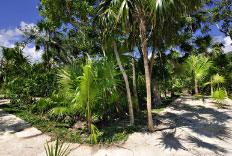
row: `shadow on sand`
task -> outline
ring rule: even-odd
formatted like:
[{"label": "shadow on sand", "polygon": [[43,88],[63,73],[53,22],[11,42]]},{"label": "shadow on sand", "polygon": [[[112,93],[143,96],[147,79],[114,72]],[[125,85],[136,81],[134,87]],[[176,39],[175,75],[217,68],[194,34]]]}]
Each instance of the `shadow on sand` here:
[{"label": "shadow on sand", "polygon": [[[185,104],[190,100],[194,100],[189,97],[182,97],[174,102],[171,107],[175,110],[173,113],[169,111],[162,115],[154,118],[155,122],[160,122],[165,125],[165,128],[157,129],[157,131],[162,131],[162,137],[158,139],[160,139],[160,144],[166,149],[173,149],[178,150],[180,149],[185,150],[189,150],[181,142],[183,141],[187,143],[194,144],[193,146],[207,149],[216,153],[221,152],[228,152],[224,148],[219,145],[208,143],[199,138],[203,137],[214,138],[219,139],[225,141],[229,138],[231,138],[232,133],[230,129],[224,123],[232,117],[224,112],[213,107],[209,107],[202,105],[195,105]],[[180,134],[176,137],[176,129],[184,129],[188,128],[191,133],[187,132],[188,136],[183,139]],[[171,130],[171,132],[164,132],[164,130]],[[192,135],[193,132],[196,135]],[[162,121],[166,121],[165,123]]]}]

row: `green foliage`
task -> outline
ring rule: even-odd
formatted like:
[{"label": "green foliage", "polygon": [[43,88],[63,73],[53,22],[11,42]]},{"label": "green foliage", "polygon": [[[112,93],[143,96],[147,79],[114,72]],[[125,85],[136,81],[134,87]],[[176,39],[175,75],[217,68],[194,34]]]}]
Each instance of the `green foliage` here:
[{"label": "green foliage", "polygon": [[56,70],[51,70],[47,72],[43,70],[43,66],[40,64],[36,64],[32,65],[28,64],[26,65],[25,65],[23,70],[20,74],[14,75],[14,74],[7,76],[4,82],[3,89],[7,90],[7,93],[19,95],[19,94],[24,95],[38,97],[50,96],[52,92],[56,89],[57,85],[56,74],[55,75]]},{"label": "green foliage", "polygon": [[193,98],[202,100],[203,104],[205,101],[205,97],[204,96],[199,94],[195,94],[194,96],[193,94]]},{"label": "green foliage", "polygon": [[64,143],[61,143],[61,145],[59,145],[59,141],[57,137],[55,145],[49,145],[47,141],[46,146],[44,146],[46,153],[47,156],[68,156],[71,151],[70,148],[70,144],[68,145],[64,145]]},{"label": "green foliage", "polygon": [[32,106],[31,107],[31,111],[35,111],[33,110],[38,111],[39,111],[40,114],[42,114],[47,110],[49,109],[49,105],[45,98],[40,98],[38,101],[34,102]]},{"label": "green foliage", "polygon": [[121,84],[121,80],[117,78],[120,74],[117,70],[116,65],[112,61],[108,60],[104,60],[102,61],[96,62],[84,65],[81,69],[80,66],[74,64],[65,68],[61,70],[59,83],[61,84],[63,90],[65,90],[65,95],[71,99],[70,107],[78,112],[82,115],[89,114],[89,117],[94,115],[101,116],[108,115],[109,112],[104,108],[108,107],[109,109],[113,107],[109,106],[118,101],[119,97],[117,89]]},{"label": "green foliage", "polygon": [[230,94],[229,98],[232,100],[232,94]]},{"label": "green foliage", "polygon": [[[122,80],[122,75],[117,66],[113,55],[112,38],[116,41],[120,57],[129,79],[130,86],[132,86],[132,59],[129,54],[133,51],[141,53],[135,55],[135,63],[138,95],[143,115],[138,122],[146,120],[144,108],[147,101],[146,85],[146,78],[149,74],[144,75],[144,58],[147,58],[146,51],[155,50],[154,70],[150,76],[158,81],[158,91],[165,96],[171,92],[172,96],[185,90],[199,89],[203,93],[209,93],[209,88],[201,88],[202,84],[214,86],[212,96],[220,108],[227,92],[232,93],[232,53],[224,53],[223,43],[214,43],[211,35],[195,34],[204,24],[206,29],[202,28],[202,32],[207,32],[210,24],[215,24],[222,33],[231,38],[231,13],[231,0],[222,0],[208,1],[214,5],[205,7],[208,12],[198,10],[206,1],[195,0],[191,1],[184,1],[148,0],[144,1],[120,0],[105,0],[101,1],[93,0],[40,0],[38,7],[42,20],[32,27],[26,26],[22,32],[24,40],[20,43],[16,43],[15,48],[1,48],[0,77],[1,94],[6,94],[11,100],[12,108],[6,108],[36,126],[44,132],[52,132],[64,140],[68,141],[94,143],[116,142],[124,139],[139,127],[129,127],[125,124],[121,125],[115,121],[120,121],[128,111],[127,104],[126,90]],[[42,62],[33,64],[24,56],[23,49],[30,43],[34,43],[37,50],[43,51]],[[88,122],[88,130],[73,130],[72,125],[79,120],[84,120]],[[163,105],[153,110],[159,112],[165,109],[171,100],[167,98]],[[197,99],[205,99],[201,94],[192,96]],[[108,120],[113,123],[108,128],[104,127]],[[180,46],[181,52],[176,51]],[[50,151],[54,151],[46,144]],[[150,58],[148,65],[153,61]],[[205,16],[209,13],[209,17]]]},{"label": "green foliage", "polygon": [[226,98],[226,94],[225,90],[224,90],[220,88],[216,90],[215,90],[212,95],[212,97],[216,102],[216,104],[218,108],[222,108],[223,106],[224,99]]},{"label": "green foliage", "polygon": [[92,144],[96,144],[97,142],[97,136],[99,135],[99,131],[95,125],[91,124],[91,136],[90,134],[91,142]]},{"label": "green foliage", "polygon": [[[78,129],[72,128],[72,124],[68,123],[64,123],[59,121],[53,121],[48,119],[45,112],[42,117],[40,114],[38,114],[22,108],[20,108],[13,104],[4,104],[0,105],[0,109],[15,115],[26,121],[44,133],[48,133],[52,137],[50,138],[54,139],[58,138],[64,141],[83,144],[82,143],[94,144],[96,140],[100,144],[108,144],[117,143],[121,141],[125,141],[127,139],[128,135],[134,132],[141,131],[146,124],[145,120],[146,118],[146,112],[141,112],[137,121],[137,126],[135,127],[128,126],[128,120],[123,118],[116,121],[100,121],[103,123],[94,123],[101,128],[97,129],[96,126],[92,127],[94,132],[93,131],[91,135],[86,129]],[[157,109],[163,109],[176,99],[177,97],[169,98],[163,101],[164,105]]]},{"label": "green foliage", "polygon": [[221,84],[225,82],[225,80],[223,76],[220,76],[217,72],[217,74],[213,76],[212,83],[215,84]]},{"label": "green foliage", "polygon": [[[208,7],[207,10],[209,14],[208,15],[210,18],[210,22],[215,23],[216,23],[218,30],[225,34],[225,36],[230,36],[230,38],[232,38],[231,27],[231,17],[227,15],[231,15],[232,11],[231,10],[232,1],[230,0],[215,0],[213,1],[208,1],[210,2],[212,7]],[[221,26],[217,24],[221,23]]]},{"label": "green foliage", "polygon": [[157,107],[158,108],[153,109],[153,111],[160,112],[161,112],[166,108],[174,101],[180,96],[176,96],[168,98],[167,98],[161,101],[164,103],[162,105]]},{"label": "green foliage", "polygon": [[203,99],[204,97],[204,96],[199,94],[195,94],[194,96],[193,94],[193,98],[198,99]]},{"label": "green foliage", "polygon": [[191,88],[190,89],[194,88],[194,81],[196,80],[200,83],[202,83],[206,77],[208,73],[210,68],[213,64],[209,59],[204,56],[197,56],[191,55],[193,56],[188,57],[184,65],[185,67],[185,72],[184,74],[188,81],[186,83],[187,86]]},{"label": "green foliage", "polygon": [[192,75],[193,77],[194,78],[199,79],[197,80],[202,79],[207,75],[207,73],[209,69],[211,65],[212,67],[212,62],[207,58],[203,56],[195,56],[194,55],[190,56],[186,61],[186,65],[185,63],[186,67],[185,65],[186,70],[185,70],[188,75]]},{"label": "green foliage", "polygon": [[214,88],[215,86],[217,90],[221,88],[222,88],[222,84],[226,83],[225,82],[225,78],[222,76],[220,76],[217,72],[217,74],[212,76],[212,78],[210,82],[207,82],[203,85],[205,86],[211,84]]}]

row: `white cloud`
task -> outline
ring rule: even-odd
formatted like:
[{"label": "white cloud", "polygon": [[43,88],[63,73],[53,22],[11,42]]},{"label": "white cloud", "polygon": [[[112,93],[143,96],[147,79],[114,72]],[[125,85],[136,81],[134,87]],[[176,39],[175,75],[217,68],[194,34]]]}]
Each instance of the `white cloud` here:
[{"label": "white cloud", "polygon": [[35,51],[35,46],[31,44],[27,46],[26,46],[23,51],[24,51],[24,55],[27,56],[28,56],[29,59],[33,62],[37,61],[41,61],[41,57],[43,53],[41,50],[37,51]]},{"label": "white cloud", "polygon": [[29,27],[30,28],[37,26],[33,23],[28,24],[23,21],[20,23],[20,27],[21,29],[25,29]]},{"label": "white cloud", "polygon": [[225,47],[224,49],[225,53],[230,52],[232,51],[232,44],[231,46],[232,42],[232,39],[231,41],[230,37],[226,37],[224,38],[225,44],[224,43]]},{"label": "white cloud", "polygon": [[220,43],[224,41],[224,40],[223,36],[215,36],[214,39],[215,42],[220,42]]},{"label": "white cloud", "polygon": [[14,45],[11,43],[18,41],[20,38],[21,32],[17,29],[9,29],[7,30],[3,29],[1,30],[0,31],[0,46],[2,46],[12,48]]},{"label": "white cloud", "polygon": [[232,41],[229,36],[225,37],[221,36],[218,36],[214,37],[214,39],[215,42],[223,43],[224,44],[224,48],[223,49],[225,53],[231,52],[232,50],[232,44],[231,46],[232,42]]},{"label": "white cloud", "polygon": [[[8,28],[10,29],[1,29],[0,32],[0,46],[11,48],[12,48],[14,47],[14,43],[21,40],[22,38],[21,39],[22,32],[17,28],[11,29],[13,28]],[[36,60],[41,61],[42,51],[35,52],[35,46],[31,44],[25,47],[23,51],[24,51],[24,55],[29,57],[32,62],[35,62]],[[34,27],[36,25],[32,23],[30,24],[28,24],[22,21],[20,24],[20,28],[23,29],[30,27]]]}]

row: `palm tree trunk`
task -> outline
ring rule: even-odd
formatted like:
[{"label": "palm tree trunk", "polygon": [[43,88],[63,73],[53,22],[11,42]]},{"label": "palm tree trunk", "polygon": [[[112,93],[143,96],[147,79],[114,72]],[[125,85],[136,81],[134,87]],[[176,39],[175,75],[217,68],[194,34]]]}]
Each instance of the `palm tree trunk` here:
[{"label": "palm tree trunk", "polygon": [[133,77],[133,91],[136,103],[136,111],[139,112],[139,103],[137,91],[136,78],[135,63],[134,51],[132,49],[132,63]]},{"label": "palm tree trunk", "polygon": [[122,72],[126,87],[127,93],[128,104],[130,119],[130,124],[133,125],[134,123],[133,105],[132,104],[131,94],[129,84],[128,77],[122,65],[118,52],[117,48],[117,44],[116,44],[115,40],[113,40],[114,54],[115,52],[116,59],[119,66],[121,72]]},{"label": "palm tree trunk", "polygon": [[92,119],[90,115],[88,115],[88,130],[90,134],[91,132],[91,127]]},{"label": "palm tree trunk", "polygon": [[143,16],[141,11],[140,13],[140,26],[139,24],[140,30],[140,35],[142,51],[144,60],[144,64],[145,74],[146,82],[147,100],[147,104],[148,122],[148,127],[150,131],[154,131],[153,121],[151,107],[151,85],[149,69],[148,54],[147,39],[145,23],[144,17]]},{"label": "palm tree trunk", "polygon": [[195,79],[195,94],[196,94],[200,93],[198,91],[198,82],[196,78]]}]

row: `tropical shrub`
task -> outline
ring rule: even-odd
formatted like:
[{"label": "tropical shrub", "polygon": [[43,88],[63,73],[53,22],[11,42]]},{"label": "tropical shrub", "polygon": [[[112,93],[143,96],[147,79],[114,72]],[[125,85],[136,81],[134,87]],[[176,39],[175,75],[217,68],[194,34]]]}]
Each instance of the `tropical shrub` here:
[{"label": "tropical shrub", "polygon": [[59,141],[57,137],[55,145],[50,145],[49,146],[48,141],[44,147],[46,152],[46,155],[49,156],[67,156],[69,155],[71,151],[70,148],[70,144],[63,145],[65,144],[63,143],[62,142],[59,146]]},{"label": "tropical shrub", "polygon": [[223,106],[224,99],[226,98],[226,94],[225,90],[224,90],[220,88],[216,90],[215,90],[212,95],[213,100],[217,101],[216,102],[216,104],[218,108],[222,108]]},{"label": "tropical shrub", "polygon": [[191,55],[186,61],[184,65],[186,70],[185,69],[185,74],[186,76],[191,78],[189,83],[191,84],[191,89],[195,88],[195,94],[198,94],[199,84],[201,82],[202,82],[208,73],[209,69],[212,65],[212,63],[209,59],[204,56],[197,56]]},{"label": "tropical shrub", "polygon": [[217,73],[216,75],[213,75],[211,81],[204,84],[205,86],[210,84],[211,85],[213,90],[212,91],[212,96],[211,94],[212,98],[216,101],[216,104],[218,108],[222,108],[224,99],[227,97],[226,91],[222,84],[226,83],[225,82],[225,80],[223,76],[221,76]]}]

